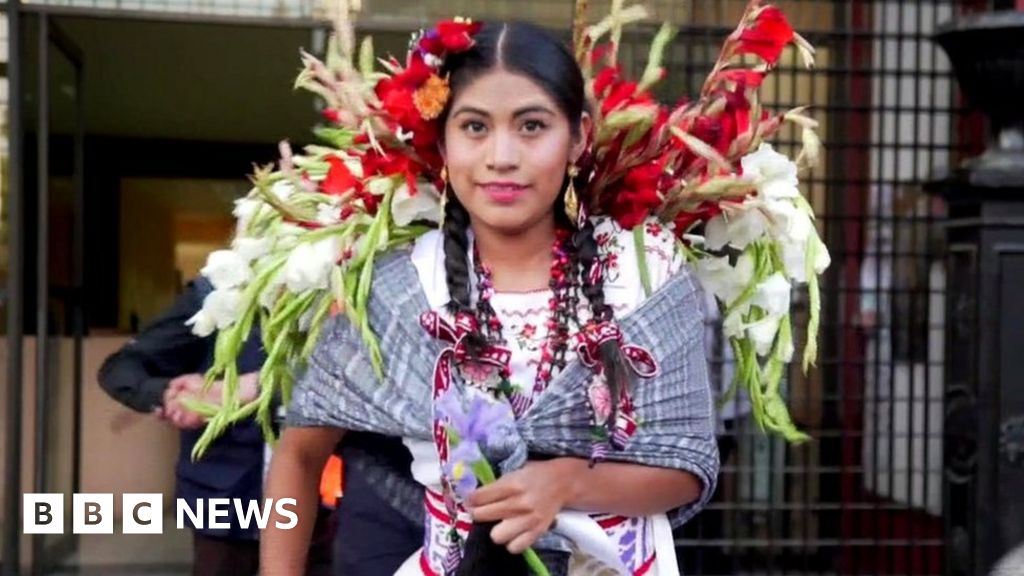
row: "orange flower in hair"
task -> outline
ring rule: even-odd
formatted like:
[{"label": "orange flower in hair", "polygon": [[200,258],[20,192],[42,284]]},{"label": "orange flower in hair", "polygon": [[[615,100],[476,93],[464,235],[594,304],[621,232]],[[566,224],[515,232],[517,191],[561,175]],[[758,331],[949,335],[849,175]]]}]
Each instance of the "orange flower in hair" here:
[{"label": "orange flower in hair", "polygon": [[440,116],[448,100],[450,93],[450,89],[447,80],[433,74],[416,90],[413,96],[413,100],[416,107],[421,116],[426,120],[433,120]]}]

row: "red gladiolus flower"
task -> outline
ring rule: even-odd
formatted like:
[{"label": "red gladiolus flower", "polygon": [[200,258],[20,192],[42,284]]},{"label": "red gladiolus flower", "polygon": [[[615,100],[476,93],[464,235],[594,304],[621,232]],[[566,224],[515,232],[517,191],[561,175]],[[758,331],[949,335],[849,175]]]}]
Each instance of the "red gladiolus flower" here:
[{"label": "red gladiolus flower", "polygon": [[323,193],[334,196],[340,196],[354,189],[358,190],[360,187],[360,182],[351,172],[341,159],[330,155],[327,160],[330,165],[326,178],[321,182],[320,189]]},{"label": "red gladiolus flower", "polygon": [[652,162],[630,169],[619,185],[615,194],[611,195],[612,204],[608,211],[617,222],[625,229],[631,229],[642,222],[651,212],[661,204],[662,200],[659,190],[659,185],[664,173],[664,168],[661,162]]},{"label": "red gladiolus flower", "polygon": [[718,203],[706,201],[695,210],[681,212],[674,221],[675,233],[680,237],[687,232],[695,223],[707,221],[721,213],[722,209]]},{"label": "red gladiolus flower", "polygon": [[432,68],[425,63],[421,54],[417,53],[413,53],[410,57],[406,67],[402,71],[391,77],[381,79],[376,85],[375,90],[378,96],[382,98],[382,93],[386,94],[396,90],[402,90],[413,91],[425,82],[434,72]]},{"label": "red gladiolus flower", "polygon": [[718,75],[718,80],[722,81],[735,82],[741,87],[759,88],[766,76],[763,72],[747,69],[734,69],[721,71]]},{"label": "red gladiolus flower", "polygon": [[591,53],[591,64],[596,65],[604,59],[608,55],[611,50],[612,46],[610,43],[605,43],[594,47]]},{"label": "red gladiolus flower", "polygon": [[339,123],[340,117],[339,112],[335,109],[327,108],[322,111],[322,116],[328,121],[335,124]]},{"label": "red gladiolus flower", "polygon": [[794,32],[780,9],[774,6],[767,6],[760,11],[753,25],[743,31],[740,36],[737,54],[755,54],[762,58],[770,65],[776,64],[784,47],[794,39]]},{"label": "red gladiolus flower", "polygon": [[615,83],[619,82],[620,72],[617,67],[605,67],[596,76],[593,82],[593,89],[596,96],[601,97],[605,96],[606,90]]},{"label": "red gladiolus flower", "polygon": [[362,200],[365,208],[366,213],[372,216],[376,214],[379,204],[379,199],[371,193],[363,191],[358,194],[358,199]]}]

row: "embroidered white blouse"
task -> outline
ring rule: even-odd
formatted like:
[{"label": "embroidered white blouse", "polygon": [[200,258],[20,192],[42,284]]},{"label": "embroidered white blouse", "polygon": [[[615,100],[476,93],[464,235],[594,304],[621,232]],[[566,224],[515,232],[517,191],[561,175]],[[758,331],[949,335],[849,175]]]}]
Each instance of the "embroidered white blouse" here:
[{"label": "embroidered white blouse", "polygon": [[[643,518],[629,518],[565,511],[559,514],[556,529],[571,539],[576,547],[570,567],[570,575],[626,574],[656,576],[678,575],[670,524],[664,514]],[[495,292],[491,302],[502,327],[502,336],[511,353],[511,383],[525,393],[531,393],[547,331],[549,289],[522,293]],[[442,563],[445,556],[450,521],[441,496],[441,465],[434,443],[430,441],[406,440],[405,444],[413,455],[412,472],[415,479],[427,487],[425,547],[406,562],[396,575],[400,576],[443,574]],[[595,237],[605,269],[604,297],[619,318],[636,308],[646,298],[633,234],[618,227],[610,218],[595,219]],[[443,314],[449,295],[445,276],[443,239],[440,231],[431,231],[420,238],[413,249],[412,260],[431,308]],[[651,291],[655,291],[680,270],[683,264],[675,249],[673,234],[658,222],[645,222],[644,251]],[[584,299],[577,313],[582,322],[590,318],[589,304]],[[471,518],[460,516],[459,529],[468,528]],[[571,361],[575,354],[567,350],[566,361]]]}]

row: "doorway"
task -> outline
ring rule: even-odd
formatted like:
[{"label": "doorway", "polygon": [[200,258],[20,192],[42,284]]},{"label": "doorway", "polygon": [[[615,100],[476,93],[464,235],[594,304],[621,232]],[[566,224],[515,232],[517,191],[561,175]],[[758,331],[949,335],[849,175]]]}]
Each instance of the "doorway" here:
[{"label": "doorway", "polygon": [[[24,266],[7,270],[22,287],[19,298],[5,301],[23,312],[16,331],[8,330],[8,350],[17,347],[24,360],[11,385],[19,392],[0,400],[5,419],[16,413],[20,420],[20,454],[5,450],[5,463],[19,474],[4,489],[4,574],[118,573],[188,573],[191,556],[191,533],[177,529],[173,518],[174,466],[178,456],[178,433],[149,415],[133,412],[103,394],[95,375],[102,361],[169,305],[207,252],[229,240],[232,200],[248,191],[247,177],[254,165],[276,160],[279,141],[287,139],[298,148],[313,141],[311,129],[319,117],[313,97],[292,89],[301,49],[318,53],[325,40],[322,26],[309,22],[214,22],[197,19],[163,19],[67,13],[22,4],[19,18],[19,99],[21,127],[11,155],[22,175],[22,185],[9,186],[21,207],[6,220],[17,218],[24,234],[8,239],[8,253],[17,253]],[[164,493],[165,513],[172,515],[161,536],[122,535],[119,521],[122,493]],[[19,519],[22,492],[50,492],[65,495],[65,534],[25,536]],[[115,505],[113,534],[71,535],[72,493],[113,493]]]}]

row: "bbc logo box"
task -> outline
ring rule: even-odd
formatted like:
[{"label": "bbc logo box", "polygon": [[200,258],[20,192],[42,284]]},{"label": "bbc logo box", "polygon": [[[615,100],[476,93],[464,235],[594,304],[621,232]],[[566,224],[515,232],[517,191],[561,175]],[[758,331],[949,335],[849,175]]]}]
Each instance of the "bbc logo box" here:
[{"label": "bbc logo box", "polygon": [[[73,534],[114,534],[114,494],[81,494],[72,494],[71,520]],[[23,494],[23,533],[28,534],[61,534],[65,533],[64,495],[57,493]],[[163,530],[163,494],[122,494],[122,507],[121,532],[125,534],[160,534]]]}]

